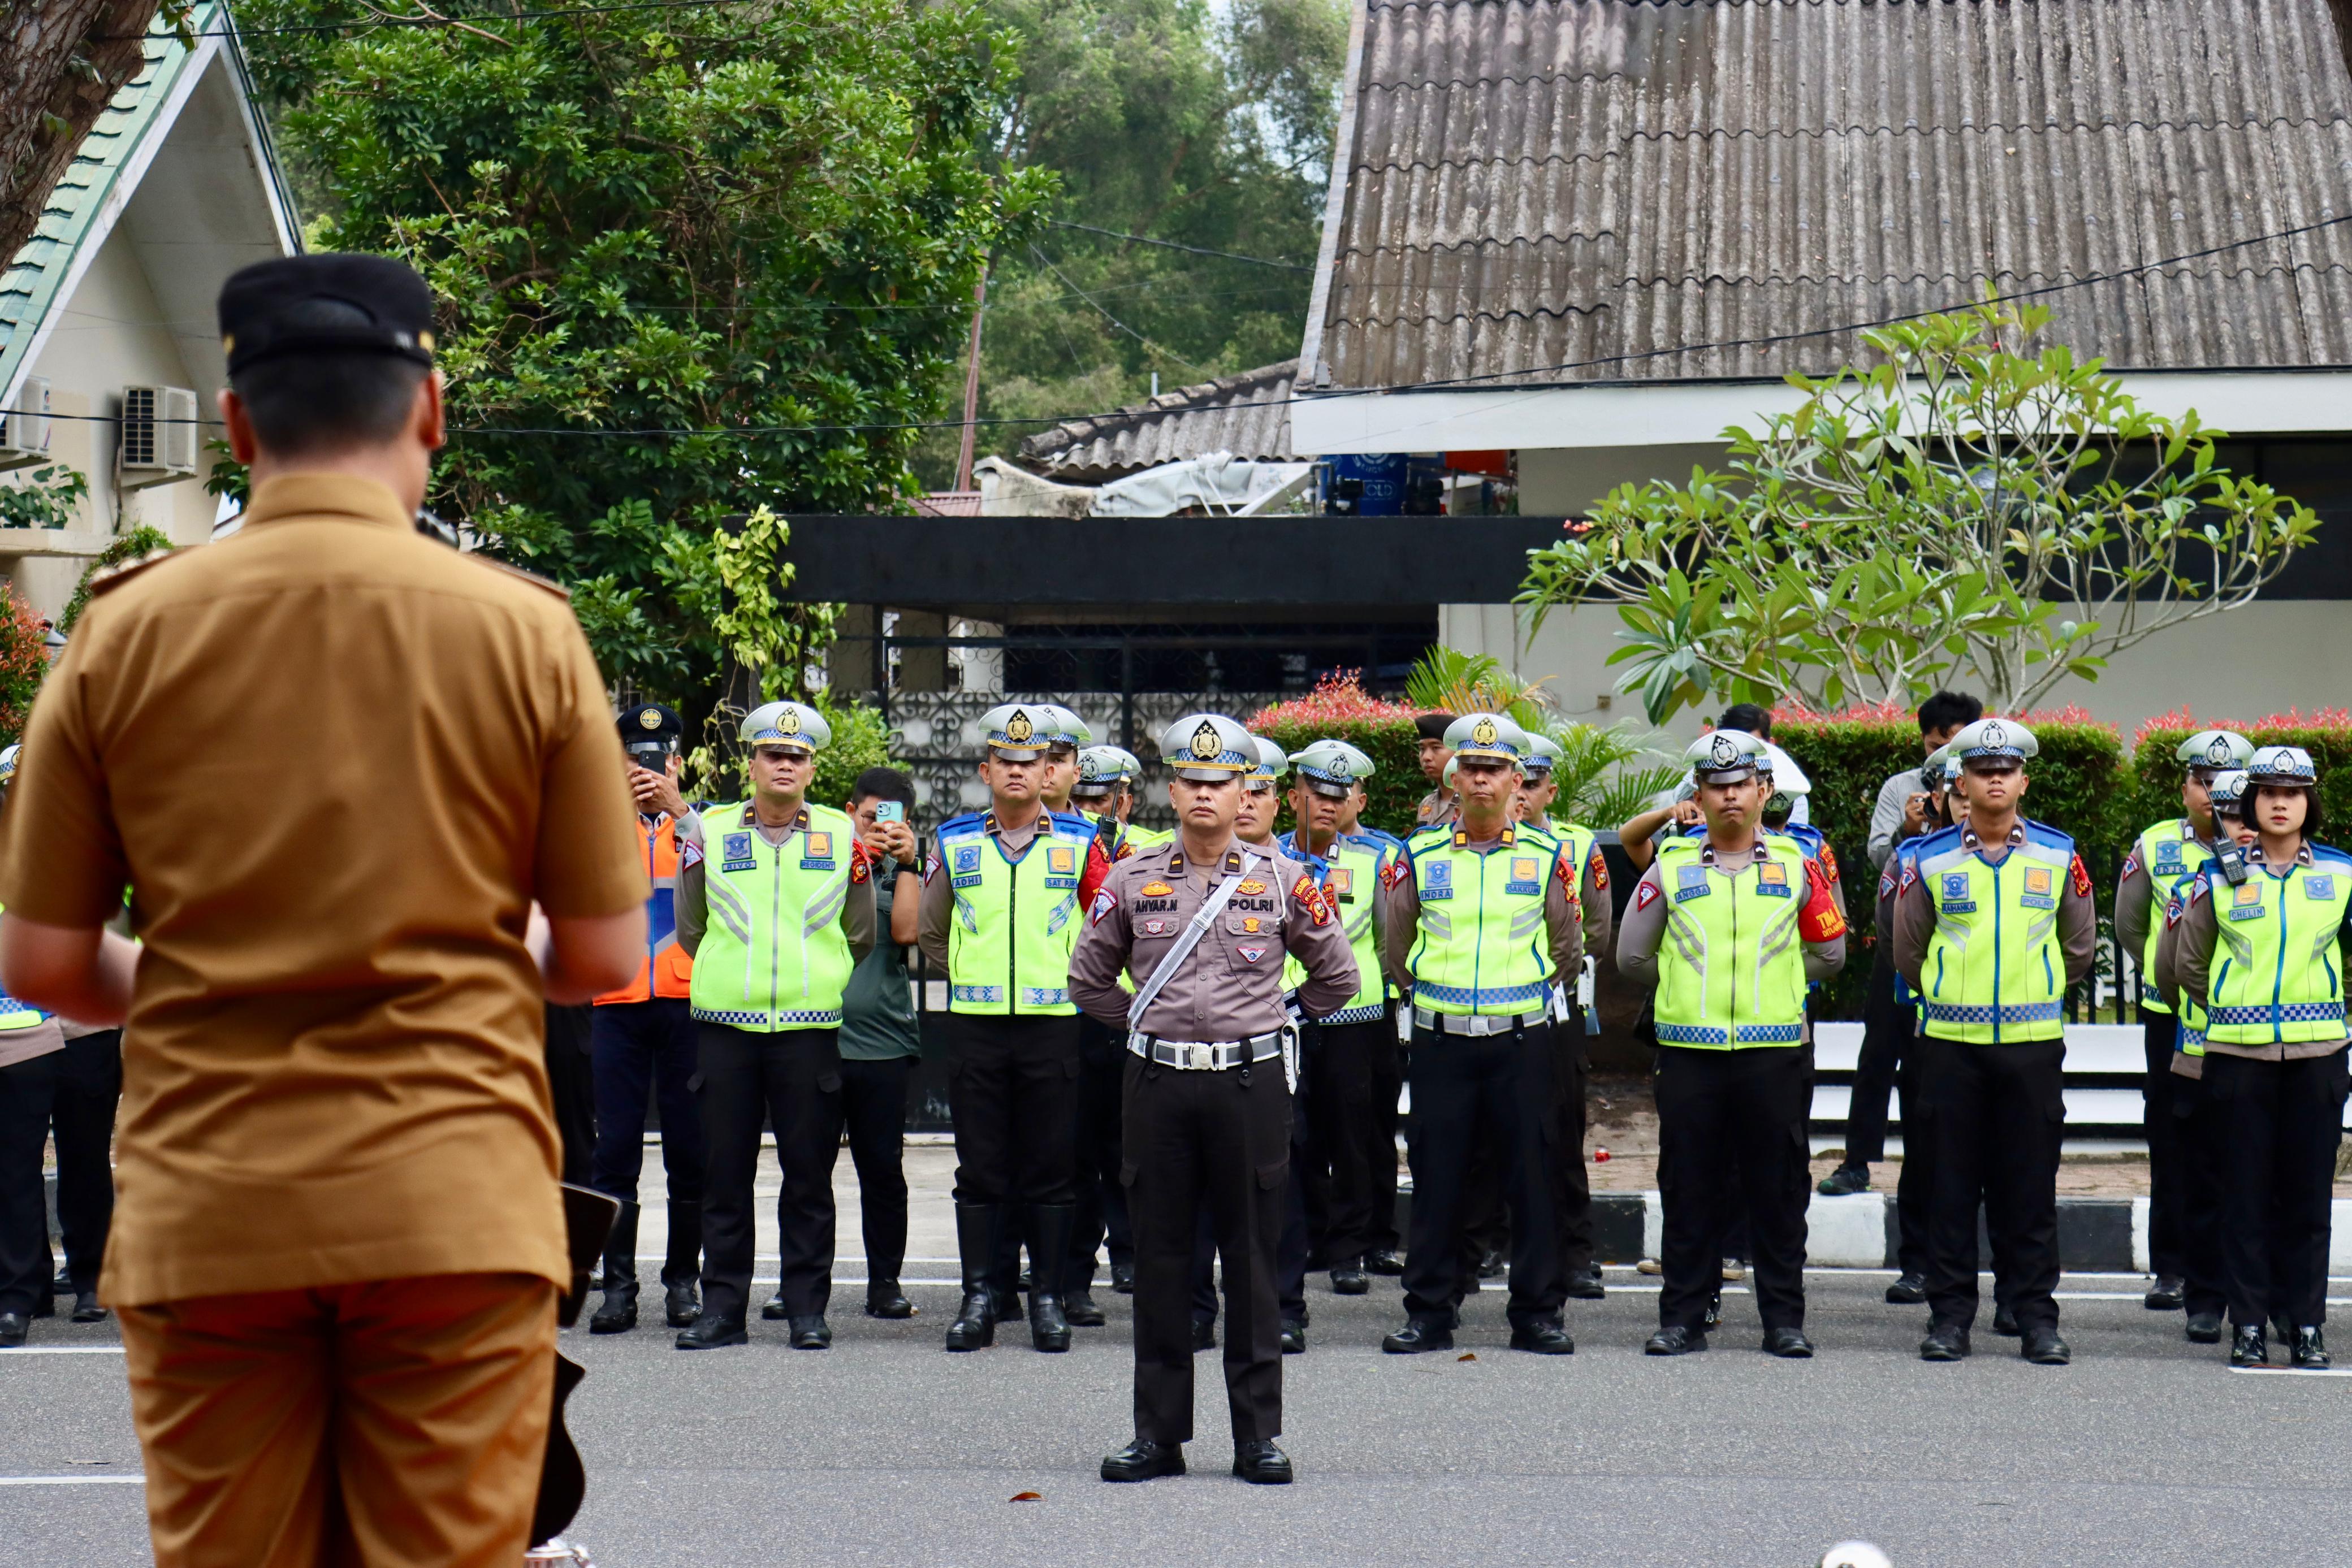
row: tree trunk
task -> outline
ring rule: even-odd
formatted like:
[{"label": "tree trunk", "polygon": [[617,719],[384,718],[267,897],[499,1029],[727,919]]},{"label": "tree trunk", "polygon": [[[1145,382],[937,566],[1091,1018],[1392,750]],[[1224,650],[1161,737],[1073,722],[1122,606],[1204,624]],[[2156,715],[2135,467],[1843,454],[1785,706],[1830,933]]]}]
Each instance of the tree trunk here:
[{"label": "tree trunk", "polygon": [[114,96],[142,68],[143,35],[158,8],[157,0],[9,0],[5,26],[0,27],[0,267],[31,238],[47,196],[96,120]]}]

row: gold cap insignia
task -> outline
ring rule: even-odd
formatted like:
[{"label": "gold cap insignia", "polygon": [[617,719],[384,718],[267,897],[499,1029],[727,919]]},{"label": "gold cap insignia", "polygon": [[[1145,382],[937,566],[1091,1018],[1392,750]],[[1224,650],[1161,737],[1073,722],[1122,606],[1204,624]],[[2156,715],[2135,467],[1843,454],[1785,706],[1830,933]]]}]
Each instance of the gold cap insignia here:
[{"label": "gold cap insignia", "polygon": [[787,706],[775,720],[775,727],[781,735],[797,735],[801,728],[801,721],[797,708]]},{"label": "gold cap insignia", "polygon": [[661,716],[658,710],[649,707],[640,713],[640,727],[649,731],[658,729],[661,725]]},{"label": "gold cap insignia", "polygon": [[1016,709],[1005,724],[1004,733],[1008,741],[1017,744],[1026,743],[1034,737],[1034,726],[1024,709]]},{"label": "gold cap insignia", "polygon": [[1213,760],[1219,757],[1223,749],[1221,738],[1214,726],[1204,719],[1196,728],[1189,743],[1190,753],[1196,758],[1204,761]]},{"label": "gold cap insignia", "polygon": [[1474,727],[1471,737],[1473,742],[1483,747],[1495,744],[1498,738],[1499,732],[1492,718],[1481,717]]}]

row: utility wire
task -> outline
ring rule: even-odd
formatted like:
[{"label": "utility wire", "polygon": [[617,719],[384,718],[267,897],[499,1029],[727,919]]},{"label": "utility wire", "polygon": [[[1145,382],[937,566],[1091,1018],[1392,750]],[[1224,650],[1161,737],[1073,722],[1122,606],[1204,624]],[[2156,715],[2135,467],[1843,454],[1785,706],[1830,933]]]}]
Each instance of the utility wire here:
[{"label": "utility wire", "polygon": [[[765,0],[614,0],[608,4],[584,4],[553,8],[465,16],[380,16],[346,21],[257,27],[238,26],[192,32],[188,37],[249,37],[268,36],[362,32],[388,27],[443,27],[557,18],[586,15],[676,9],[713,9],[725,6],[769,3]],[[140,34],[95,36],[92,42],[173,41],[183,36],[167,26]]]},{"label": "utility wire", "polygon": [[1048,218],[1042,221],[1052,226],[1085,232],[1133,243],[1247,263],[1267,267],[1307,273],[1315,271],[1311,266],[1281,260],[1265,258],[1126,233],[1087,224]]},{"label": "utility wire", "polygon": [[[1273,407],[1476,386],[1504,380],[1620,366],[1680,354],[1772,346],[1870,330],[1993,304],[2025,301],[2123,280],[2271,242],[2299,237],[2352,224],[2352,213],[2126,267],[2055,283],[1864,320],[1796,331],[1684,344],[1540,366],[1412,382],[1392,383],[1219,404],[1222,409]],[[1016,418],[699,427],[585,428],[576,427],[452,427],[450,434],[614,437],[703,436],[852,433],[961,428],[968,423],[982,425],[1045,425],[1130,417],[1141,409],[1123,408],[1102,412]],[[114,416],[53,413],[40,417],[115,423]],[[1513,390],[1540,390],[1570,382],[1516,382]],[[153,421],[217,425],[216,420]]]}]

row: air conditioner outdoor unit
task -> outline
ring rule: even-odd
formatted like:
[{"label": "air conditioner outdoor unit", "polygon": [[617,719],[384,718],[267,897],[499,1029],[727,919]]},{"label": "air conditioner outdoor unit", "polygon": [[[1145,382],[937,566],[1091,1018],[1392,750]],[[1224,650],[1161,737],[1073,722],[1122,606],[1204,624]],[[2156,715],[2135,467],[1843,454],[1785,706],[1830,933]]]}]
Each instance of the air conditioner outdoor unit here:
[{"label": "air conditioner outdoor unit", "polygon": [[118,468],[121,488],[136,489],[194,476],[199,443],[194,392],[173,387],[131,386],[123,390],[121,423],[121,438]]},{"label": "air conditioner outdoor unit", "polygon": [[9,407],[0,411],[0,468],[14,468],[43,461],[48,457],[51,436],[49,382],[47,378],[27,376]]}]

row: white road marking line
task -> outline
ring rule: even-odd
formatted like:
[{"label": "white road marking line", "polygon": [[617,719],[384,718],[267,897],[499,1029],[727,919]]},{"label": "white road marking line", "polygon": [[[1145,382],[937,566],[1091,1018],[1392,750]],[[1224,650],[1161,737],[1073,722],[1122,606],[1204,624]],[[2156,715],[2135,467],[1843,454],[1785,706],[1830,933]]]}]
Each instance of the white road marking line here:
[{"label": "white road marking line", "polygon": [[120,1355],[124,1353],[121,1345],[59,1346],[45,1346],[26,1345],[0,1350],[0,1358],[19,1355]]},{"label": "white road marking line", "polygon": [[101,1476],[40,1476],[0,1477],[0,1487],[17,1486],[144,1485],[144,1476],[105,1475]]},{"label": "white road marking line", "polygon": [[2238,1367],[2233,1366],[2226,1369],[2233,1373],[2252,1375],[2276,1375],[2301,1377],[2352,1377],[2352,1369],[2305,1369],[2289,1366]]}]

